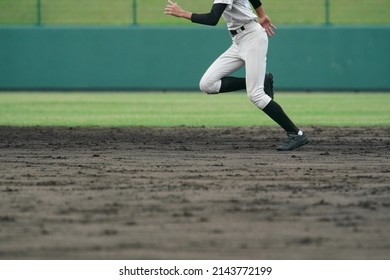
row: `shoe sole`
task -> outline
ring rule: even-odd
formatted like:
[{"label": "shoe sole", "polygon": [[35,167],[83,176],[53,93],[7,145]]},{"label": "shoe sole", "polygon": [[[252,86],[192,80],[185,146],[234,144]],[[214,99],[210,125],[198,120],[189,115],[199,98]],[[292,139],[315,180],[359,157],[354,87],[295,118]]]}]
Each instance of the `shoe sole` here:
[{"label": "shoe sole", "polygon": [[309,141],[310,140],[306,139],[303,141],[298,143],[297,145],[290,148],[289,149],[279,148],[275,149],[278,151],[291,151],[299,148],[309,143]]}]

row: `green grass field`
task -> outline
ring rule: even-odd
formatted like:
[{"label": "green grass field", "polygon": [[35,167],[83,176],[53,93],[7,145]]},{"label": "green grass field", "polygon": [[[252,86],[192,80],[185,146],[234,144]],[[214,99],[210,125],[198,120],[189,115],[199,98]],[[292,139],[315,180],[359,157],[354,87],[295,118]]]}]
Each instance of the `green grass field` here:
[{"label": "green grass field", "polygon": [[[134,23],[133,12],[133,0],[40,0],[41,6],[41,16],[42,24],[60,24],[126,25]],[[390,0],[383,0],[358,1],[354,0],[329,0],[330,23],[335,24],[390,24]],[[325,0],[302,0],[298,1],[284,0],[273,1],[263,0],[263,6],[275,24],[325,24]],[[37,20],[37,0],[0,0],[0,23],[11,24],[35,24]],[[183,25],[192,24],[188,21],[166,16],[162,13],[167,2],[166,0],[137,0],[137,24],[178,24]],[[177,2],[187,10],[200,13],[209,11],[213,0],[181,0]]]},{"label": "green grass field", "polygon": [[[240,126],[275,125],[267,116],[252,105],[244,93],[209,95],[196,92],[172,93],[153,93],[149,92],[137,93],[30,93],[1,92],[0,97],[0,125],[13,126],[166,126]],[[357,126],[390,126],[390,93],[277,93],[276,100],[298,125]]]}]

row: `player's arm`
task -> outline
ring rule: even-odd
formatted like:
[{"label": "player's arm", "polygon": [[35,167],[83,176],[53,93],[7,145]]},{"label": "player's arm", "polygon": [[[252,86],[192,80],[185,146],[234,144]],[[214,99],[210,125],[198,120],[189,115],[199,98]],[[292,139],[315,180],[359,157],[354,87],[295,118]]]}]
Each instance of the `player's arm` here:
[{"label": "player's arm", "polygon": [[166,6],[165,10],[165,14],[188,19],[195,23],[207,25],[211,25],[215,26],[219,21],[227,5],[228,4],[223,4],[219,3],[213,5],[210,12],[202,14],[193,13],[183,10],[178,4],[168,0],[167,8]]},{"label": "player's arm", "polygon": [[255,10],[262,5],[261,1],[259,0],[249,0],[249,1]]},{"label": "player's arm", "polygon": [[276,30],[276,28],[271,22],[269,18],[265,13],[263,9],[262,4],[260,0],[249,0],[251,4],[255,10],[259,19],[258,21],[260,25],[264,28],[269,36],[273,36],[275,34],[274,30]]}]

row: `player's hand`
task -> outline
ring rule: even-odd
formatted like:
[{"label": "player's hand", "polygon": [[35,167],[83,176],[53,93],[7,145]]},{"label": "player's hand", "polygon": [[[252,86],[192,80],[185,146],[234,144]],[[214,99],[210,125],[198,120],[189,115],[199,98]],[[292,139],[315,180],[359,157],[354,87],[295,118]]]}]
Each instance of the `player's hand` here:
[{"label": "player's hand", "polygon": [[165,14],[170,15],[177,17],[182,17],[184,12],[182,8],[176,3],[172,1],[168,0],[168,3],[165,9]]},{"label": "player's hand", "polygon": [[275,26],[271,23],[270,18],[266,15],[262,16],[264,17],[259,18],[258,22],[265,30],[268,35],[268,36],[273,37],[271,36],[275,35],[276,26]]}]

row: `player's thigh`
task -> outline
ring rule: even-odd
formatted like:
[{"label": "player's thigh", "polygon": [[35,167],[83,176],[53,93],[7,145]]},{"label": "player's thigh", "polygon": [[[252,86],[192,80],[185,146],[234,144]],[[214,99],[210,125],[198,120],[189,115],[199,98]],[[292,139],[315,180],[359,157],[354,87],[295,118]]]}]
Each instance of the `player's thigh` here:
[{"label": "player's thigh", "polygon": [[247,88],[249,92],[254,91],[262,87],[266,70],[266,60],[268,45],[268,38],[261,32],[254,32],[248,36],[242,45],[241,54],[245,61],[246,75]]},{"label": "player's thigh", "polygon": [[240,68],[245,64],[243,60],[237,55],[237,52],[233,46],[224,53],[217,58],[210,66],[205,73],[202,79],[209,80],[207,81],[214,82],[219,81],[220,79],[229,75],[234,72]]}]

